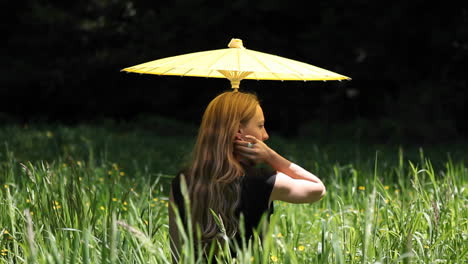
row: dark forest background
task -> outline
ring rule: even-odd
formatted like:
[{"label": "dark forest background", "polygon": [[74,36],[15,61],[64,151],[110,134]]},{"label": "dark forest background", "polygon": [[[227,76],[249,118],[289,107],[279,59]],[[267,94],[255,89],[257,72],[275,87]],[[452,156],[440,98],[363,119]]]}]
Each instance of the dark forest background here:
[{"label": "dark forest background", "polygon": [[[243,81],[240,89],[256,92],[262,101],[269,131],[285,136],[367,139],[378,142],[437,143],[468,138],[468,128],[466,103],[468,99],[468,6],[462,1],[430,3],[422,0],[385,2],[368,0],[352,1],[333,0],[323,1],[236,0],[230,1],[162,1],[148,0],[134,1],[112,0],[59,1],[27,0],[2,2],[3,17],[0,26],[3,37],[1,53],[0,94],[0,122],[5,123],[21,123],[42,122],[72,124],[110,120],[130,122],[138,120],[150,128],[154,118],[174,119],[196,126],[207,103],[218,94],[230,88],[229,81],[222,79],[144,75],[120,72],[122,68],[165,57],[206,50],[225,48],[231,38],[241,38],[247,48],[302,61],[351,77],[352,81],[311,82]],[[162,125],[153,129],[171,129]]]}]

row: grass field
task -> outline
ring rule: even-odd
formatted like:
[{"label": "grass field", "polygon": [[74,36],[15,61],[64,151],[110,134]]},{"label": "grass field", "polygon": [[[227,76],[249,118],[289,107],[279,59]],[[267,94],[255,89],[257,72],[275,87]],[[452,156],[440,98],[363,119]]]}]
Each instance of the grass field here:
[{"label": "grass field", "polygon": [[[0,127],[0,263],[170,263],[167,219],[168,193],[167,183],[184,163],[191,148],[195,134],[193,129],[169,122],[162,124],[164,128],[175,128],[166,133],[159,127],[138,128],[110,124],[99,126],[77,126],[71,127],[56,125],[6,126]],[[322,201],[311,205],[294,205],[277,202],[266,236],[262,242],[256,240],[244,246],[235,259],[220,253],[220,261],[228,263],[468,263],[467,244],[468,235],[467,170],[468,156],[466,143],[450,145],[429,146],[422,148],[379,145],[362,145],[345,141],[323,144],[313,139],[286,139],[272,135],[268,143],[280,153],[321,177],[327,187],[327,195]],[[186,246],[187,263],[192,263],[193,250]]]}]

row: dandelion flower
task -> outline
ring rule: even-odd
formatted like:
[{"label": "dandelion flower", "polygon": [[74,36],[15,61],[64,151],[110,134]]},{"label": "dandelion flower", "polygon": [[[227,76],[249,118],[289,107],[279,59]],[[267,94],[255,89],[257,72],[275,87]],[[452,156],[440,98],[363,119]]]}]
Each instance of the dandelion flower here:
[{"label": "dandelion flower", "polygon": [[278,257],[273,255],[272,257],[271,255],[271,259],[273,262],[277,262],[278,261]]},{"label": "dandelion flower", "polygon": [[127,205],[129,204],[125,201],[123,201],[122,204],[126,206]]},{"label": "dandelion flower", "polygon": [[30,199],[26,199],[26,203],[30,203]]},{"label": "dandelion flower", "polygon": [[301,244],[298,248],[299,251],[304,251],[305,249],[306,248],[302,245]]},{"label": "dandelion flower", "polygon": [[358,189],[362,191],[364,191],[366,189],[365,186],[359,186]]},{"label": "dandelion flower", "polygon": [[9,188],[9,185],[8,184],[4,184],[4,188],[7,189]]},{"label": "dandelion flower", "polygon": [[389,190],[391,188],[387,185],[385,186],[384,187],[385,190]]},{"label": "dandelion flower", "polygon": [[157,202],[158,200],[158,198],[153,198],[153,201]]},{"label": "dandelion flower", "polygon": [[113,171],[112,173],[112,170],[109,170],[108,173],[108,175],[112,175]]},{"label": "dandelion flower", "polygon": [[100,206],[100,210],[104,211],[105,209],[105,207],[104,206]]},{"label": "dandelion flower", "polygon": [[255,259],[252,255],[250,258],[250,262],[254,262]]},{"label": "dandelion flower", "polygon": [[283,237],[282,233],[278,233],[277,236],[278,238],[282,238]]},{"label": "dandelion flower", "polygon": [[125,172],[120,172],[119,175],[121,176],[125,176]]},{"label": "dandelion flower", "polygon": [[114,202],[117,202],[119,200],[116,198],[112,198],[113,203]]}]

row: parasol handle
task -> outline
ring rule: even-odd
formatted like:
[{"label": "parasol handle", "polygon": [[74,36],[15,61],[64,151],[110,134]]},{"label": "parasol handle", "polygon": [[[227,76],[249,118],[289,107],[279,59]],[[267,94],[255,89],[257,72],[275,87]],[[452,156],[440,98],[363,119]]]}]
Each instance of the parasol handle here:
[{"label": "parasol handle", "polygon": [[217,71],[219,72],[225,76],[226,78],[230,80],[231,84],[231,88],[235,90],[233,91],[237,91],[238,90],[240,85],[240,81],[245,78],[253,72],[234,71],[220,70]]},{"label": "parasol handle", "polygon": [[238,78],[234,79],[235,78],[231,79],[230,80],[231,84],[231,88],[234,89],[234,92],[237,92],[239,88],[241,79],[236,79]]}]

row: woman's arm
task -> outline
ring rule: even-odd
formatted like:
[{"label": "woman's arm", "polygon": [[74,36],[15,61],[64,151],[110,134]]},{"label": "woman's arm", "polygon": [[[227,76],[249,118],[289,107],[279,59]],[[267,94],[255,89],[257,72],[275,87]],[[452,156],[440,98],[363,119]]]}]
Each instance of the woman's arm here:
[{"label": "woman's arm", "polygon": [[238,140],[235,141],[235,149],[238,154],[256,163],[264,162],[268,164],[278,172],[270,199],[271,200],[280,200],[292,203],[311,203],[319,200],[326,194],[326,188],[320,179],[308,171],[286,159],[267,146],[264,142],[258,140],[254,137],[249,136],[245,136],[247,140],[255,144],[250,149],[248,146],[248,141]]}]

